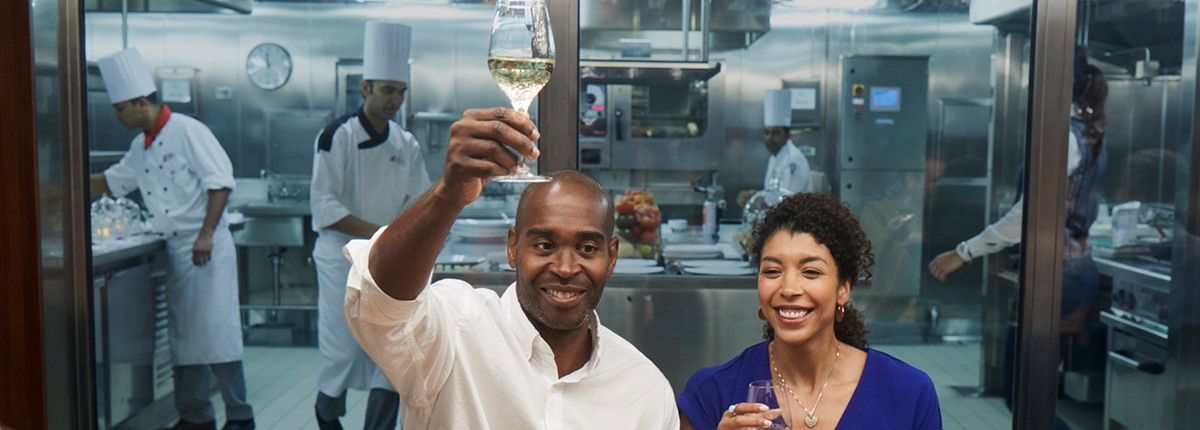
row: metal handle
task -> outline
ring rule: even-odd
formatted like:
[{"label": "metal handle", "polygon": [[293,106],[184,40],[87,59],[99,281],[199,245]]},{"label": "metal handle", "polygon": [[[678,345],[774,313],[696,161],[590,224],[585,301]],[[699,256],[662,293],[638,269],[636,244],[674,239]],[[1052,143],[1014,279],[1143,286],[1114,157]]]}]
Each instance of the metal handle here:
[{"label": "metal handle", "polygon": [[614,111],[615,123],[615,141],[622,141],[622,121],[623,113],[621,109],[617,109]]},{"label": "metal handle", "polygon": [[1153,362],[1142,362],[1119,351],[1109,351],[1108,355],[1112,362],[1126,366],[1148,374],[1160,374],[1164,372],[1163,363]]}]

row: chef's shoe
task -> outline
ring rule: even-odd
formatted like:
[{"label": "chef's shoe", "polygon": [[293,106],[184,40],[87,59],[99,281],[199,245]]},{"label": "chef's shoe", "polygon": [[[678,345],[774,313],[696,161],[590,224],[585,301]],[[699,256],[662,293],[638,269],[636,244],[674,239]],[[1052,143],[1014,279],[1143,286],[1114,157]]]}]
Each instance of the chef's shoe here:
[{"label": "chef's shoe", "polygon": [[174,426],[169,428],[169,430],[216,430],[215,420],[202,423],[195,423],[179,420]]},{"label": "chef's shoe", "polygon": [[344,430],[338,419],[330,420],[326,420],[322,419],[319,413],[315,415],[319,430]]},{"label": "chef's shoe", "polygon": [[255,430],[255,422],[252,418],[245,420],[227,420],[225,425],[222,428],[222,430]]}]

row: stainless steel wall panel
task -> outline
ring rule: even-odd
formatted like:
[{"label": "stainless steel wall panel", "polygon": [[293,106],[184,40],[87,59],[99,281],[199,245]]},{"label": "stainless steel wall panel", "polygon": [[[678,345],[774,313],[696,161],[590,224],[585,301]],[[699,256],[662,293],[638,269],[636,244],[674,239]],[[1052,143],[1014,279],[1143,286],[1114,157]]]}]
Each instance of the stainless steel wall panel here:
[{"label": "stainless steel wall panel", "polygon": [[[137,46],[151,68],[170,66],[194,67],[200,71],[197,118],[208,124],[233,159],[236,177],[255,176],[267,164],[267,111],[285,109],[344,111],[337,103],[338,60],[362,58],[363,23],[370,20],[392,20],[413,26],[410,91],[400,121],[406,124],[418,111],[458,116],[465,109],[509,104],[486,70],[485,59],[492,9],[490,5],[466,4],[389,6],[374,5],[261,3],[251,15],[130,13],[128,31],[130,46]],[[278,43],[290,51],[294,67],[287,85],[269,92],[255,87],[245,77],[245,57],[258,43]],[[86,57],[92,61],[121,49],[121,15],[116,13],[97,12],[87,13]],[[117,132],[110,145],[125,149],[135,132]],[[427,167],[439,173],[445,153],[426,154]],[[450,122],[444,122],[427,133],[423,128],[414,131],[444,139]],[[310,147],[319,129],[311,130],[312,138],[289,143],[298,147]],[[99,119],[111,121],[112,110],[97,113]]]}]

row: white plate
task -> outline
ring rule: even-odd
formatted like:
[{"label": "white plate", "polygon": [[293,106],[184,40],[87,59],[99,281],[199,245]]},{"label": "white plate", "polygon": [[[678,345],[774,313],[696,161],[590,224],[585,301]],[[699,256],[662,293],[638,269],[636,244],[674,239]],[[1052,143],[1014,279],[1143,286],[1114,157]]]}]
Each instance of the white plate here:
[{"label": "white plate", "polygon": [[616,265],[618,267],[639,267],[656,266],[658,261],[651,259],[623,258],[622,258],[617,260]]},{"label": "white plate", "polygon": [[756,273],[755,269],[748,267],[683,267],[684,272],[691,274],[702,275],[738,276],[751,275]]},{"label": "white plate", "polygon": [[722,250],[715,245],[685,244],[677,244],[664,246],[663,251],[663,255],[668,258],[685,259],[710,259],[719,258],[723,256]]},{"label": "white plate", "polygon": [[657,266],[618,266],[614,268],[614,273],[619,274],[654,274],[661,273],[664,271],[663,267]]},{"label": "white plate", "polygon": [[681,260],[680,264],[685,267],[730,268],[745,268],[750,267],[748,262],[739,260],[725,259],[703,259],[699,260]]},{"label": "white plate", "polygon": [[451,255],[442,254],[435,260],[435,264],[442,265],[474,265],[486,261],[486,258],[479,256],[475,256],[459,254],[449,254]]},{"label": "white plate", "polygon": [[451,234],[470,239],[506,237],[508,229],[511,223],[509,221],[500,219],[457,219],[452,226],[451,230]]}]

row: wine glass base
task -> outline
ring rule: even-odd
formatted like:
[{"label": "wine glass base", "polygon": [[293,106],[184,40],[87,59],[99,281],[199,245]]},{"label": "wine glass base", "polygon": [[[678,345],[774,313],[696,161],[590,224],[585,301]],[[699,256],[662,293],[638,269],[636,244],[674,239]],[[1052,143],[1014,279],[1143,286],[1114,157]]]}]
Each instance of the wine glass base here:
[{"label": "wine glass base", "polygon": [[490,180],[496,182],[521,183],[542,183],[551,181],[550,177],[529,174],[523,175],[511,175],[495,176]]}]

